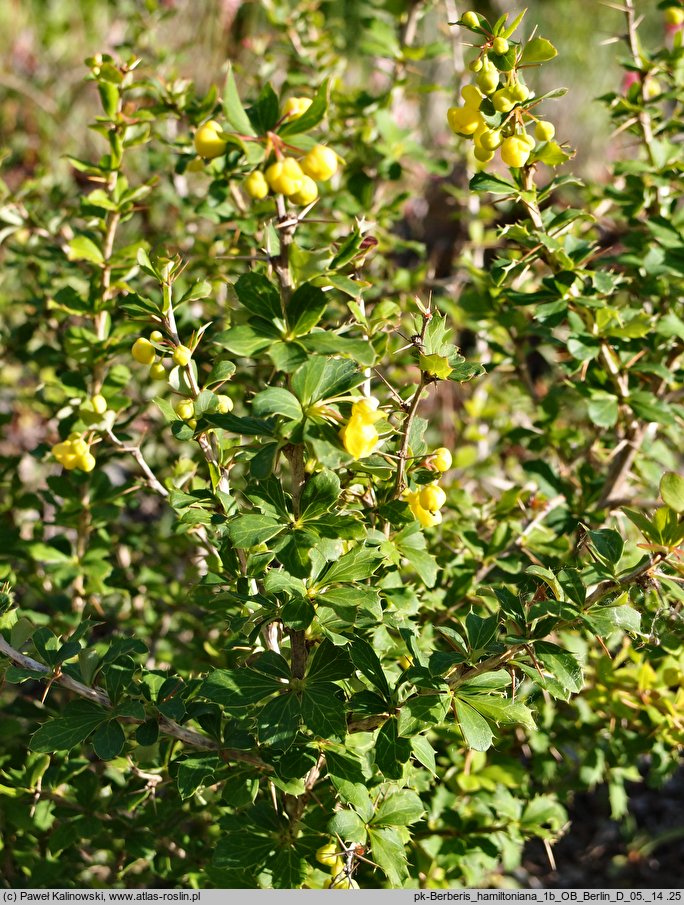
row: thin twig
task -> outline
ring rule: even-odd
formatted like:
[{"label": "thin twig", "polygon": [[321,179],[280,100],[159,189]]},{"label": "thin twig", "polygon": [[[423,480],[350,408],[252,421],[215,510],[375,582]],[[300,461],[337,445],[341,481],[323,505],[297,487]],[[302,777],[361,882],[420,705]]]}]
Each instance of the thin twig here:
[{"label": "thin twig", "polygon": [[[49,668],[15,649],[0,634],[0,653],[19,666],[43,674],[55,683],[96,704],[107,710],[114,709],[109,697],[104,691],[83,684],[63,672],[55,676]],[[173,737],[190,746],[202,749],[219,751],[224,759],[248,763],[260,769],[268,770],[272,768],[254,754],[223,747],[213,739],[192,729],[188,729],[161,715],[159,722],[159,728],[162,733]],[[125,722],[137,724],[141,721],[126,717],[118,717]]]}]

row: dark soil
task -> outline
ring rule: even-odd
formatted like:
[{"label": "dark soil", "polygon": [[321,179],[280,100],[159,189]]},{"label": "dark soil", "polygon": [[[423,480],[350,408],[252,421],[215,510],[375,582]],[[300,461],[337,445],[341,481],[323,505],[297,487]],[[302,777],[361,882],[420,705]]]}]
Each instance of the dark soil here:
[{"label": "dark soil", "polygon": [[590,794],[577,794],[570,809],[571,826],[568,832],[552,849],[557,868],[552,869],[543,844],[535,841],[527,846],[520,879],[527,888],[684,888],[684,766],[663,788],[651,789],[645,784],[629,784],[629,813],[619,823],[611,819],[607,791],[604,787]]}]

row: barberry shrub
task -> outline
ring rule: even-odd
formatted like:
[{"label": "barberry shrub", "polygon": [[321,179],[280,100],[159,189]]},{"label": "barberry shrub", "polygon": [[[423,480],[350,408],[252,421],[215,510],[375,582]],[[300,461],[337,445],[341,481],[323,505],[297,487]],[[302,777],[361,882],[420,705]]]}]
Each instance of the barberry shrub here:
[{"label": "barberry shrub", "polygon": [[[88,58],[88,77],[102,107],[92,126],[105,150],[96,160],[71,149],[72,183],[36,179],[3,191],[5,398],[10,400],[3,467],[1,642],[3,673],[0,769],[0,854],[4,882],[15,886],[400,887],[501,884],[519,866],[525,841],[538,837],[550,848],[565,830],[572,793],[606,783],[616,819],[626,811],[625,781],[639,780],[647,758],[653,783],[672,772],[682,743],[684,479],[681,470],[684,236],[681,161],[682,7],[663,1],[668,45],[654,52],[640,45],[636,3],[625,0],[620,57],[630,78],[603,101],[617,138],[605,183],[584,185],[569,174],[573,152],[553,120],[563,89],[540,91],[539,71],[558,51],[519,14],[493,19],[476,10],[441,26],[454,46],[472,45],[465,70],[440,88],[422,83],[411,63],[449,53],[443,42],[418,44],[421,3],[386,13],[361,22],[360,65],[345,67],[333,31],[288,24],[297,54],[270,84],[228,67],[222,87],[203,94],[130,52]],[[425,172],[471,216],[451,272],[437,275],[403,216]],[[454,96],[446,117],[452,141],[429,148],[399,114],[416,96]],[[380,57],[389,86],[358,81]],[[469,184],[443,179],[451,169],[469,172]]]}]

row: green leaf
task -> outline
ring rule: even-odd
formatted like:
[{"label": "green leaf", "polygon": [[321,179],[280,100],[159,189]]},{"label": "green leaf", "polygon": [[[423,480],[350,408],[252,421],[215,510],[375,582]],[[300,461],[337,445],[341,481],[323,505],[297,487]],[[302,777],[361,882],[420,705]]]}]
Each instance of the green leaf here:
[{"label": "green leaf", "polygon": [[176,778],[176,782],[181,799],[185,800],[193,796],[197,790],[214,781],[214,772],[219,765],[219,758],[215,755],[203,755],[205,756],[189,757],[179,763]]},{"label": "green leaf", "polygon": [[217,427],[235,434],[245,436],[273,436],[273,427],[269,422],[255,418],[242,418],[231,414],[205,413],[202,417],[204,422],[212,426]]},{"label": "green leaf", "polygon": [[255,315],[267,321],[282,319],[282,311],[278,289],[264,275],[251,271],[239,277],[235,285],[235,290],[240,301],[251,315]]},{"label": "green leaf", "polygon": [[623,508],[623,512],[630,520],[643,534],[647,539],[658,544],[661,540],[660,533],[656,525],[641,512],[637,510],[632,510],[628,508]]},{"label": "green leaf", "polygon": [[606,528],[595,531],[589,531],[588,535],[592,548],[601,560],[606,564],[612,566],[616,566],[621,559],[624,547],[624,540],[618,532],[612,529],[604,529]]},{"label": "green leaf", "polygon": [[268,479],[273,473],[276,459],[279,449],[278,442],[265,444],[250,460],[250,473],[252,477],[260,481]]},{"label": "green leaf", "polygon": [[597,392],[592,395],[588,405],[588,413],[591,421],[599,427],[608,428],[615,426],[618,418],[618,399],[614,395],[604,392]]},{"label": "green leaf", "polygon": [[466,701],[455,699],[454,704],[456,715],[467,746],[472,749],[479,751],[485,751],[492,745],[493,733],[486,719]]},{"label": "green leaf", "polygon": [[353,672],[353,666],[345,648],[334,646],[329,640],[324,640],[317,648],[309,662],[307,674],[307,684],[311,682],[318,683],[327,683],[345,679],[351,676]]},{"label": "green leaf", "polygon": [[255,136],[256,134],[241,102],[233,74],[232,66],[228,64],[223,96],[223,110],[228,123],[239,133],[251,136]]},{"label": "green leaf", "polygon": [[311,684],[307,683],[301,696],[301,719],[316,738],[324,739],[335,738],[342,741],[346,735],[347,729],[345,710],[343,703],[337,696],[338,688],[330,683],[319,683]]},{"label": "green leaf", "polygon": [[325,358],[321,356],[313,356],[296,371],[292,379],[292,389],[299,399],[303,407],[307,408],[317,402],[335,397],[346,393],[351,389],[363,382],[364,376],[355,363],[347,360]]},{"label": "green leaf", "polygon": [[377,734],[375,748],[375,763],[387,779],[400,779],[403,775],[403,766],[409,759],[411,755],[410,740],[399,737],[396,717],[391,717],[383,725]]},{"label": "green leaf", "polygon": [[358,546],[344,555],[336,562],[332,563],[320,580],[328,584],[335,582],[362,581],[371,577],[381,564],[382,554],[375,548],[362,546]]},{"label": "green leaf", "polygon": [[539,64],[553,59],[557,54],[557,50],[550,41],[541,37],[534,37],[525,46],[523,50],[521,62],[524,64]]},{"label": "green leaf", "polygon": [[275,834],[263,834],[255,832],[251,827],[245,827],[241,833],[235,832],[219,837],[215,847],[212,862],[214,867],[227,870],[243,869],[249,867],[261,868],[272,856],[276,843]]},{"label": "green leaf", "polygon": [[496,637],[499,626],[499,620],[497,616],[483,617],[471,612],[466,617],[466,627],[469,645],[473,651],[484,651]]},{"label": "green leaf", "polygon": [[287,527],[275,519],[265,515],[255,514],[241,515],[228,524],[228,534],[233,545],[239,549],[249,548],[268,541],[282,532]]},{"label": "green leaf", "polygon": [[249,668],[232,670],[215,670],[208,675],[201,687],[201,695],[207,699],[216,703],[231,711],[252,705],[282,689],[283,685],[277,678],[259,673]]},{"label": "green leaf", "polygon": [[498,176],[483,172],[474,175],[470,181],[469,186],[472,191],[476,191],[489,192],[493,194],[517,194],[517,187],[512,183]]},{"label": "green leaf", "polygon": [[299,729],[301,721],[301,710],[299,698],[293,692],[280,695],[266,704],[259,713],[257,719],[257,730],[260,743],[269,745],[280,750],[286,750],[292,745]]},{"label": "green leaf", "polygon": [[583,617],[593,630],[604,638],[617,630],[621,630],[636,634],[641,632],[641,614],[627,603],[619,606],[600,607],[589,609]]},{"label": "green leaf", "polygon": [[577,693],[581,691],[583,686],[583,677],[581,667],[574,655],[551,642],[539,641],[534,646],[535,653],[538,659],[554,678],[569,692]]},{"label": "green leaf", "polygon": [[290,421],[300,421],[303,416],[301,405],[295,396],[286,389],[274,387],[270,387],[256,395],[253,400],[252,409],[255,416],[260,417],[277,414],[281,415]]},{"label": "green leaf", "polygon": [[247,114],[257,133],[264,135],[274,128],[279,118],[279,105],[278,98],[270,84],[266,83],[262,88],[260,93],[254,105],[246,110]]},{"label": "green leaf", "polygon": [[293,847],[278,850],[269,864],[274,889],[282,889],[291,890],[300,888],[306,877],[309,868],[307,858]]},{"label": "green leaf", "polygon": [[336,355],[348,358],[362,366],[371,366],[375,363],[377,355],[371,343],[365,340],[348,338],[337,333],[318,330],[300,339],[300,344],[309,350],[326,355]]},{"label": "green leaf", "polygon": [[670,406],[663,400],[656,397],[653,393],[646,391],[634,391],[629,398],[629,403],[635,414],[639,418],[645,421],[654,422],[674,427],[677,423]]},{"label": "green leaf", "polygon": [[371,826],[408,826],[420,820],[425,812],[425,808],[420,798],[415,792],[406,789],[391,793],[381,801],[371,822]]},{"label": "green leaf", "polygon": [[364,821],[354,810],[348,809],[343,809],[334,814],[328,824],[328,830],[331,835],[336,835],[345,840],[353,840],[362,844],[365,842],[367,834],[366,826]]},{"label": "green leaf", "polygon": [[307,629],[315,617],[315,610],[311,602],[308,598],[300,597],[295,597],[286,603],[281,612],[281,618],[283,623],[286,627],[301,631]]},{"label": "green leaf", "polygon": [[296,118],[285,123],[279,131],[280,135],[285,136],[297,134],[309,131],[321,121],[325,114],[327,109],[328,84],[329,80],[325,79],[322,83],[313,99],[312,103],[302,116]]},{"label": "green leaf", "polygon": [[326,309],[328,303],[326,293],[320,288],[309,283],[304,283],[296,289],[288,301],[286,313],[289,326],[289,332],[292,337],[298,337],[306,335],[319,321]]},{"label": "green leaf", "polygon": [[390,689],[380,661],[372,646],[364,638],[355,638],[348,649],[353,664],[371,683],[383,696],[386,701],[390,701],[391,697]]},{"label": "green leaf", "polygon": [[78,235],[71,239],[66,247],[69,260],[76,261],[81,260],[85,260],[98,265],[104,264],[104,257],[101,250],[91,239],[84,235]]},{"label": "green leaf", "polygon": [[660,482],[660,493],[662,498],[666,505],[676,513],[680,513],[684,512],[684,478],[673,472],[669,472],[664,474]]},{"label": "green leaf", "polygon": [[32,751],[50,753],[55,751],[68,750],[85,741],[97,728],[101,723],[109,718],[109,712],[89,701],[75,701],[66,706],[63,716],[50,720],[42,725],[32,736],[30,747]]},{"label": "green leaf", "polygon": [[235,373],[236,367],[232,361],[226,360],[215,361],[212,367],[211,371],[204,383],[204,387],[207,388],[224,382],[230,378]]},{"label": "green leaf", "polygon": [[378,829],[370,828],[368,832],[372,851],[372,858],[384,872],[393,888],[401,888],[408,878],[407,857],[403,838],[398,830],[390,827],[383,827]]},{"label": "green leaf", "polygon": [[96,754],[101,760],[112,760],[120,755],[125,745],[125,735],[120,723],[114,719],[101,724],[94,734],[92,740],[93,747]]},{"label": "green leaf", "polygon": [[411,749],[416,760],[429,770],[433,776],[437,776],[437,771],[435,750],[426,736],[422,735],[411,737]]},{"label": "green leaf", "polygon": [[398,719],[398,731],[401,736],[408,737],[413,735],[428,726],[442,723],[447,715],[451,699],[451,695],[438,693],[422,694],[410,698],[402,705]]},{"label": "green leaf", "polygon": [[264,328],[265,322],[257,319],[255,325],[239,325],[222,332],[215,336],[214,341],[220,346],[240,357],[251,357],[256,353],[269,347],[280,334],[268,323]]},{"label": "green leaf", "polygon": [[[343,800],[353,805],[360,813],[364,808],[363,801],[367,807],[371,804],[369,794],[364,784],[366,780],[362,764],[358,757],[352,755],[346,751],[331,744],[325,746],[326,767],[328,775],[332,778],[339,792],[344,785],[345,794],[341,796]],[[370,812],[367,819],[372,815],[372,806],[370,806]]]},{"label": "green leaf", "polygon": [[537,729],[531,710],[521,702],[499,697],[492,695],[464,695],[461,697],[482,715],[498,725],[519,724],[531,731]]},{"label": "green leaf", "polygon": [[340,498],[340,481],[338,476],[332,471],[325,469],[315,474],[305,485],[300,500],[300,521],[304,522],[314,519],[333,508]]}]

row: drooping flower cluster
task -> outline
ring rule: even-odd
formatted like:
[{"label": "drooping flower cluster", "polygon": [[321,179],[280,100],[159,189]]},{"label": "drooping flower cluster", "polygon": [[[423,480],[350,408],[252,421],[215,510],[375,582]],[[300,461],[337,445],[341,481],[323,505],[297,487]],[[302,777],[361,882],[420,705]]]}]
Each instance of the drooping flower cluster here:
[{"label": "drooping flower cluster", "polygon": [[60,464],[67,470],[73,470],[77,469],[86,472],[90,472],[95,468],[96,462],[95,458],[90,451],[90,444],[78,433],[71,433],[67,440],[58,443],[52,447],[51,452]]},{"label": "drooping flower cluster", "polygon": [[[504,165],[514,168],[526,166],[537,145],[552,142],[556,131],[552,123],[537,118],[531,111],[534,101],[534,95],[523,82],[518,66],[522,59],[522,51],[504,36],[491,34],[485,19],[474,12],[467,12],[462,18],[459,24],[486,37],[478,56],[470,66],[475,75],[475,84],[465,85],[460,93],[464,104],[448,108],[447,119],[450,127],[455,134],[470,138],[474,141],[474,157],[483,165],[492,161],[498,149]],[[526,128],[533,124],[535,134],[529,135]],[[496,58],[496,65],[490,58],[490,54]]]},{"label": "drooping flower cluster", "polygon": [[[273,151],[277,159],[264,170],[254,170],[246,176],[243,185],[246,192],[252,199],[263,200],[270,193],[282,195],[296,205],[305,206],[317,200],[319,192],[317,183],[329,181],[338,170],[339,160],[334,150],[324,144],[317,144],[299,159],[285,154],[285,148],[290,149],[274,132],[269,132],[265,151]],[[194,138],[194,146],[199,158],[210,160],[223,155],[229,144],[220,124],[215,120],[209,120],[197,129]],[[285,101],[280,122],[292,121],[304,115],[313,102],[310,98],[294,97]]]},{"label": "drooping flower cluster", "polygon": [[[435,480],[419,489],[414,491],[407,491],[404,496],[414,517],[418,519],[423,527],[432,527],[442,522],[442,515],[441,510],[446,501],[446,494]],[[441,473],[448,471],[452,463],[452,457],[450,451],[443,446],[433,452],[424,462],[427,466]]]}]

